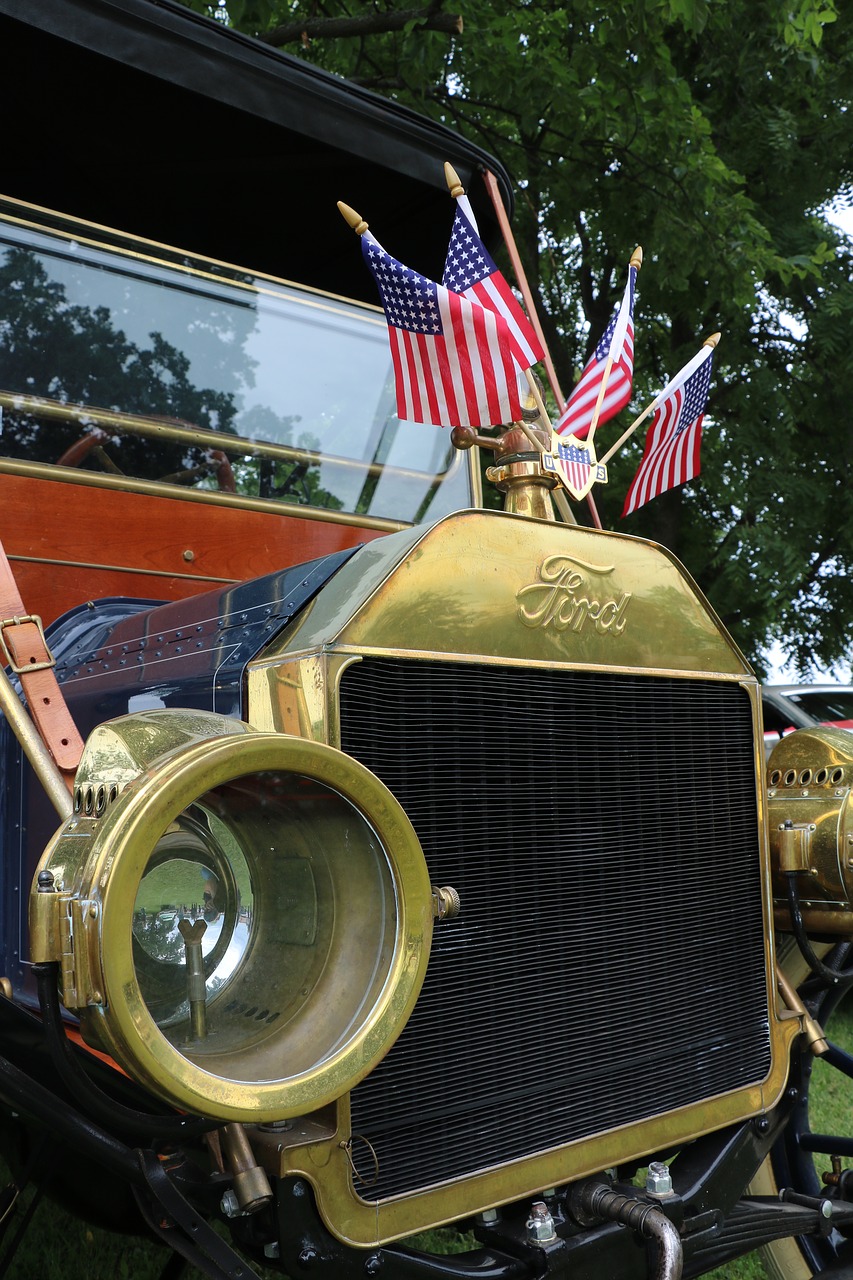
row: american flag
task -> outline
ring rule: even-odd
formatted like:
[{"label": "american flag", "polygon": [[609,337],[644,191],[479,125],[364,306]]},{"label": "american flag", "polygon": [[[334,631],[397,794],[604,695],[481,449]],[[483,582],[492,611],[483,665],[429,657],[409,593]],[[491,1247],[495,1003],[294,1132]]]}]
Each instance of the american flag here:
[{"label": "american flag", "polygon": [[503,275],[499,270],[479,237],[476,219],[467,196],[462,195],[456,198],[456,208],[442,280],[444,286],[493,311],[504,318],[510,329],[513,354],[522,371],[544,358],[544,350],[532,325]]},{"label": "american flag", "polygon": [[628,279],[622,300],[588,361],[578,382],[572,391],[563,413],[555,427],[560,434],[573,434],[582,438],[588,433],[611,351],[613,356],[597,425],[602,425],[619,412],[628,403],[632,387],[634,352],[634,330],[633,319],[634,293],[638,267],[631,265],[628,270]]},{"label": "american flag", "polygon": [[481,426],[506,424],[521,418],[521,403],[508,326],[501,317],[408,268],[388,254],[368,231],[362,237],[363,256],[375,278],[385,312],[395,374],[398,417],[405,420],[451,426]]},{"label": "american flag", "polygon": [[713,348],[705,346],[661,392],[646,438],[643,458],[626,496],[622,516],[630,514],[655,497],[694,478],[699,472],[703,415],[709,391],[713,359]]}]

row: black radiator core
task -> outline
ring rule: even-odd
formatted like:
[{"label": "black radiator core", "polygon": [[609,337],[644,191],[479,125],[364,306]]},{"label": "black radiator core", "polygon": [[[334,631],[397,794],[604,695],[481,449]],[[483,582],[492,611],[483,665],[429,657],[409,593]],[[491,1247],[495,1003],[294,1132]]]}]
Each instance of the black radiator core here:
[{"label": "black radiator core", "polygon": [[342,748],[374,771],[401,801],[423,844],[432,882],[457,888],[463,906],[458,920],[437,925],[423,993],[396,1046],[352,1095],[352,1129],[370,1143],[353,1143],[359,1196],[377,1201],[677,1108],[764,1079],[770,1065],[752,721],[748,694],[739,686],[718,681],[372,658],[346,669],[340,695]]}]

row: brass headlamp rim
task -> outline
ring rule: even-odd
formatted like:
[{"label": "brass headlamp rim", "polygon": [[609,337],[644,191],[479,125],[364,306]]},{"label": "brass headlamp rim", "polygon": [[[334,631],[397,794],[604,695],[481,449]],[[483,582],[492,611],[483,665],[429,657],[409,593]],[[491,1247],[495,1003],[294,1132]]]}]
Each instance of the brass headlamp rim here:
[{"label": "brass headlamp rim", "polygon": [[[95,832],[80,897],[99,905],[85,925],[98,931],[97,946],[102,987],[100,1003],[81,1011],[82,1020],[97,1019],[97,1037],[122,1066],[166,1100],[190,1112],[236,1121],[267,1121],[305,1113],[335,1100],[361,1080],[387,1051],[406,1022],[419,993],[428,960],[433,918],[431,888],[420,843],[402,807],[374,774],[345,754],[321,743],[280,734],[249,732],[196,742],[163,757],[118,798]],[[180,814],[210,789],[255,773],[282,771],[311,778],[346,799],[362,816],[379,838],[392,871],[397,919],[395,950],[378,1000],[350,1039],[310,1070],[290,1079],[240,1081],[209,1073],[174,1048],[153,1019],[142,996],[133,961],[131,921],[134,901],[156,840]]]}]

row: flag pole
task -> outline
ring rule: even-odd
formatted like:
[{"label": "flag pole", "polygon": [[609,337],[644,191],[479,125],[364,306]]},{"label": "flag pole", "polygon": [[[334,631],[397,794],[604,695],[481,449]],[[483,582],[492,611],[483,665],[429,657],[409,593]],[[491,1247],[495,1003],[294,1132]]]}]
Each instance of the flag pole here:
[{"label": "flag pole", "polygon": [[[674,380],[672,378],[663,389],[631,424],[600,460],[601,465],[605,465],[618,450],[629,438],[633,433],[659,405]],[[702,349],[696,354],[701,355],[704,348],[715,349],[722,335],[718,332],[711,335],[704,341]]]},{"label": "flag pole", "polygon": [[[603,375],[600,386],[589,430],[587,436],[587,441],[591,444],[598,424],[609,377],[614,363],[614,351],[617,347],[621,350],[624,340],[624,330],[617,321],[612,337]],[[629,271],[633,267],[639,272],[642,266],[643,255],[641,246],[637,246],[629,261]]]},{"label": "flag pole", "polygon": [[483,176],[487,190],[491,199],[517,283],[526,307],[528,316],[545,353],[543,361],[548,377],[548,381],[557,403],[562,409],[566,401],[559,384],[556,372],[540,322],[530,287],[520,258],[500,192],[496,178],[488,169],[483,169]]},{"label": "flag pole", "polygon": [[[530,320],[544,351],[543,361],[550,386],[561,413],[565,407],[566,399],[561,389],[545,336],[541,326],[532,293],[517,248],[495,175],[489,169],[482,169],[483,178],[493,206],[512,268]],[[591,490],[586,496],[590,516],[596,529],[603,528]],[[572,523],[578,523],[572,515]],[[562,515],[562,506],[558,503]]]},{"label": "flag pole", "polygon": [[[533,398],[539,413],[541,421],[549,434],[549,438],[553,438],[553,427],[534,376],[531,370],[527,368],[525,375]],[[563,488],[562,478],[553,492],[554,502],[565,523],[570,524],[577,524],[577,520],[572,511]],[[541,455],[547,452],[543,443],[529,425],[522,420],[521,425],[527,437]]]}]

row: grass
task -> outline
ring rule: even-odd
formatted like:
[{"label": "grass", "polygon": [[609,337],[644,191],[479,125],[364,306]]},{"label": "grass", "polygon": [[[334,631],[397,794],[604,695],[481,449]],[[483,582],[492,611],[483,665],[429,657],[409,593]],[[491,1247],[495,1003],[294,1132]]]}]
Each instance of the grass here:
[{"label": "grass", "polygon": [[[150,1241],[122,1236],[91,1227],[45,1199],[38,1206],[21,1247],[7,1275],[7,1280],[157,1280],[169,1256],[163,1248]],[[811,1112],[813,1130],[825,1132],[849,1132],[850,1123],[849,1080],[823,1063],[817,1062],[814,1069]],[[708,1273],[710,1280],[764,1280],[764,1271],[758,1254],[753,1254]],[[834,1042],[853,1053],[853,999],[832,1021],[831,1034]],[[445,1252],[452,1248],[449,1231],[418,1238],[421,1246]],[[255,1267],[265,1280],[280,1277],[281,1273]],[[9,1181],[7,1168],[0,1161],[0,1189]],[[0,1263],[10,1238],[8,1234],[0,1246]],[[32,1193],[28,1190],[21,1199],[28,1203]],[[188,1276],[198,1274],[187,1269]]]}]

